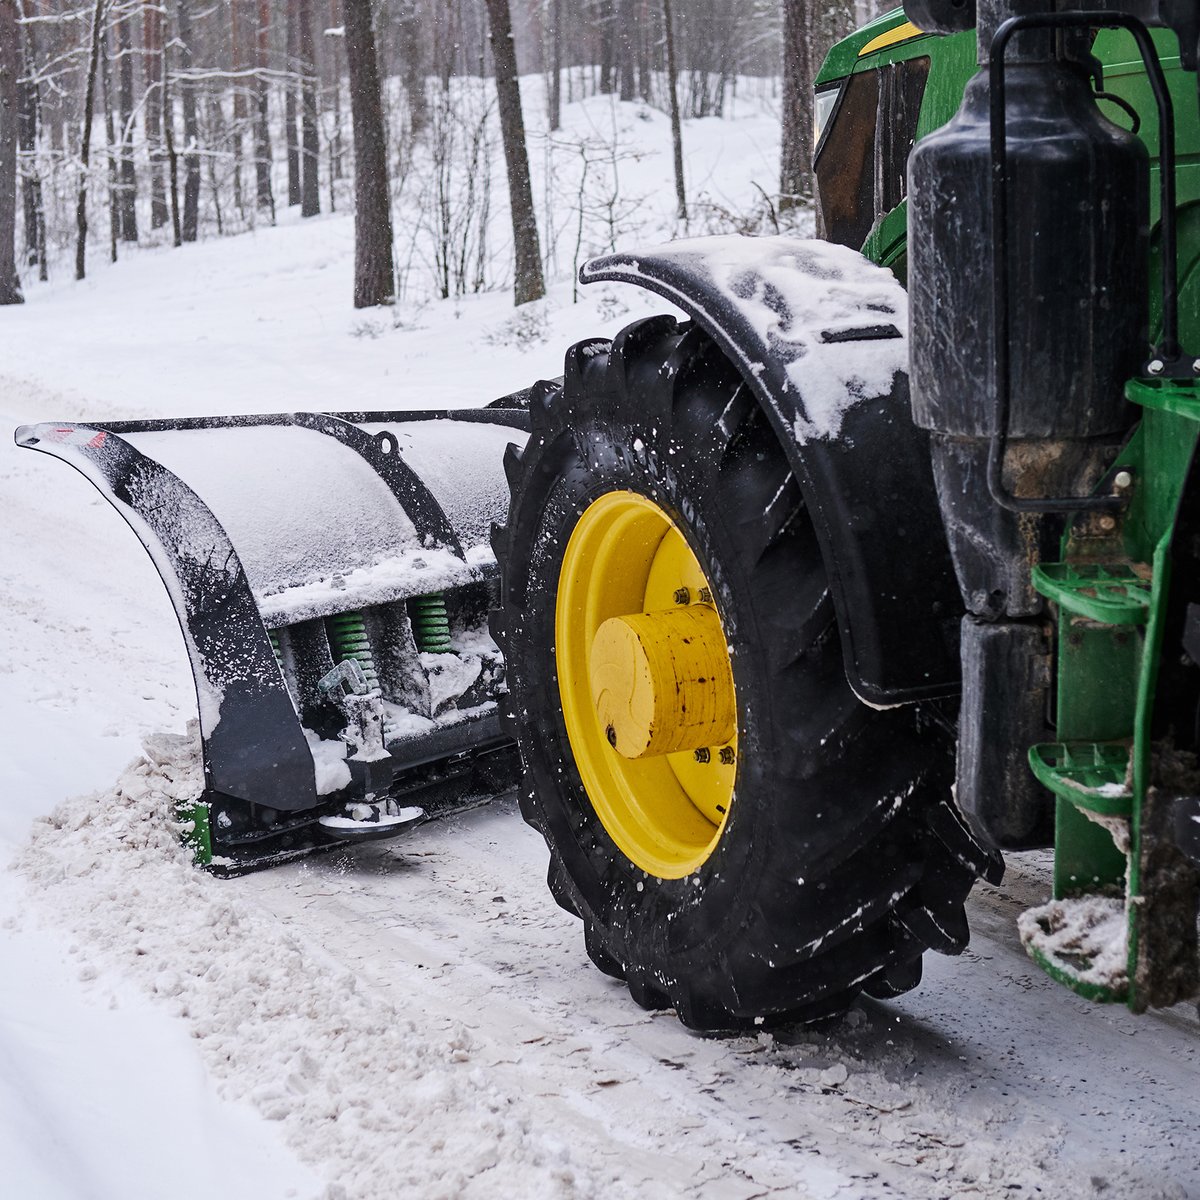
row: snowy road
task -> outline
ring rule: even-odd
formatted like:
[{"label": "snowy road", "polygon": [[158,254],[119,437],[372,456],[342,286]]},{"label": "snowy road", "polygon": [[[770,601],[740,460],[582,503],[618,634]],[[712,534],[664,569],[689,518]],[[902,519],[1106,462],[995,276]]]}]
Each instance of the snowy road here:
[{"label": "snowy road", "polygon": [[632,1194],[748,1197],[805,1188],[813,1196],[1055,1195],[1200,1196],[1200,1168],[1193,1151],[1200,1120],[1200,1040],[1194,1011],[1182,1008],[1141,1019],[1079,1002],[1044,978],[1027,959],[1015,934],[1015,913],[1046,895],[1048,867],[1025,855],[1000,889],[980,885],[971,904],[974,943],[959,961],[928,956],[926,983],[896,1003],[863,1002],[847,1024],[832,1031],[724,1040],[692,1036],[666,1014],[646,1015],[583,958],[579,923],[547,903],[541,838],[522,827],[511,801],[485,810],[422,829],[405,845],[320,860],[240,884],[276,919],[302,930],[376,995],[405,1012],[466,1026],[475,1043],[472,1055],[509,1093],[526,1096],[537,1121],[599,1157],[602,1175],[632,1186]]},{"label": "snowy road", "polygon": [[[969,952],[955,961],[930,955],[917,991],[891,1003],[863,1001],[837,1029],[707,1040],[642,1010],[585,959],[578,922],[556,908],[544,887],[545,850],[509,800],[420,829],[403,843],[338,854],[224,883],[191,871],[161,818],[165,791],[189,785],[186,768],[160,747],[160,763],[114,782],[146,734],[181,729],[194,708],[180,636],[147,557],[86,481],[42,457],[0,443],[0,1151],[12,1192],[34,1200],[210,1195],[218,1173],[223,1197],[388,1200],[395,1197],[1200,1197],[1200,1025],[1187,1007],[1140,1018],[1092,1006],[1052,984],[1026,960],[1014,931],[1016,912],[1047,897],[1050,879],[1044,855],[1013,858],[1000,888],[979,885],[969,905],[974,935]],[[156,307],[175,320],[173,292],[155,257],[129,264],[130,292],[112,310],[131,328],[147,331],[136,354],[105,332],[91,295],[34,299],[0,334],[0,426],[53,418],[116,416],[124,362],[130,398],[119,414],[256,408],[253,380],[228,372],[220,398],[160,395],[161,380],[174,377],[154,354]],[[423,330],[363,346],[364,362],[406,361],[413,404],[489,397],[555,369],[552,347],[644,312],[550,309],[546,346],[528,356],[483,347],[508,314],[504,296],[474,298],[464,325],[454,313],[430,311]],[[102,387],[92,394],[90,366],[46,355],[62,326],[90,321]],[[328,359],[343,349],[345,330],[289,330],[273,351]],[[307,294],[301,272],[279,285],[263,280],[259,308],[271,311],[269,287]],[[235,363],[270,345],[270,328],[248,331]],[[320,378],[292,398],[301,407],[317,407]],[[381,375],[363,401],[382,402],[388,386]],[[328,237],[345,240],[347,224],[323,223]],[[195,255],[226,254],[227,246],[195,247]]]}]

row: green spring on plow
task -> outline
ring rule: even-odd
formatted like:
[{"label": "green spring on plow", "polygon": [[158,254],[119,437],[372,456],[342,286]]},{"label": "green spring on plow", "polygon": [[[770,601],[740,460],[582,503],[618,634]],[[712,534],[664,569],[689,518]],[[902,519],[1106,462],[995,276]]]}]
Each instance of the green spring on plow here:
[{"label": "green spring on plow", "polygon": [[377,690],[380,685],[373,652],[366,628],[362,610],[353,610],[335,615],[327,619],[327,629],[335,663],[348,658],[355,660],[361,668],[370,690]]},{"label": "green spring on plow", "polygon": [[421,653],[443,654],[451,652],[450,625],[444,594],[436,593],[412,598],[408,602],[409,613],[415,644]]}]

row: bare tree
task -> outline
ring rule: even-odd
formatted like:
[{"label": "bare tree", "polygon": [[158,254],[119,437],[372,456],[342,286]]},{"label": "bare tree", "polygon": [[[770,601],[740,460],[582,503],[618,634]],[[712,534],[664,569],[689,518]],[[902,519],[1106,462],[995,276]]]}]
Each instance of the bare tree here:
[{"label": "bare tree", "polygon": [[490,37],[495,68],[500,124],[507,171],[514,240],[515,262],[514,289],[515,304],[519,305],[542,298],[545,294],[538,234],[534,210],[515,52],[508,0],[486,0],[491,30]]},{"label": "bare tree", "polygon": [[[298,131],[297,86],[290,77],[285,86],[285,130],[287,161],[288,206],[301,204],[300,156]],[[286,22],[286,53],[288,72],[296,71],[299,60],[299,0],[285,0],[287,17]]]},{"label": "bare tree", "polygon": [[[18,161],[23,160],[24,247],[26,265],[38,267],[39,278],[44,281],[49,277],[45,241],[46,228],[44,199],[37,155],[38,134],[42,124],[40,90],[35,72],[37,60],[35,26],[31,21],[25,24],[20,45],[21,67],[18,84],[19,126]],[[37,14],[37,0],[26,0],[25,17]]]},{"label": "bare tree", "polygon": [[193,0],[177,0],[177,20],[179,39],[180,86],[184,140],[184,179],[181,236],[183,242],[194,242],[198,235],[199,203],[201,182],[199,148],[199,129],[196,94],[196,81],[190,77],[193,60],[192,41],[193,36],[190,6]]},{"label": "bare tree", "polygon": [[678,218],[686,223],[688,218],[683,163],[681,127],[678,94],[678,76],[676,62],[671,0],[662,0],[662,10],[667,66],[669,104],[670,108]]},{"label": "bare tree", "polygon": [[106,146],[109,209],[110,221],[110,260],[115,263],[118,259],[118,243],[121,231],[119,162],[113,116],[112,84],[109,57],[108,32],[106,28],[101,34],[100,63],[104,102],[103,109]]},{"label": "bare tree", "polygon": [[144,126],[150,162],[151,228],[156,230],[167,224],[169,217],[163,174],[162,115],[164,106],[163,97],[163,10],[157,0],[146,0],[143,9],[144,99]]},{"label": "bare tree", "polygon": [[355,167],[355,256],[354,307],[360,308],[391,303],[395,293],[390,202],[385,137],[370,0],[343,0],[346,51],[349,73]]},{"label": "bare tree", "polygon": [[180,204],[178,172],[178,159],[174,139],[174,117],[173,94],[169,86],[170,74],[167,51],[164,45],[162,73],[162,124],[170,190],[170,216],[172,225],[173,245],[178,248],[182,245],[182,228]]},{"label": "bare tree", "polygon": [[628,102],[633,100],[636,88],[635,65],[635,43],[637,35],[637,11],[632,0],[617,0],[614,44],[616,60],[617,87],[620,100]]},{"label": "bare tree", "polygon": [[782,104],[780,209],[796,207],[812,194],[812,172],[813,86],[816,74],[830,46],[849,31],[853,23],[853,0],[783,0],[784,75]]},{"label": "bare tree", "polygon": [[273,222],[275,215],[274,198],[271,179],[272,156],[269,117],[268,88],[265,74],[268,64],[270,40],[270,0],[258,0],[258,19],[255,41],[255,60],[257,71],[255,83],[256,110],[255,133],[256,187],[256,202],[259,209],[269,209]]},{"label": "bare tree", "polygon": [[131,30],[132,8],[119,13],[114,23],[118,49],[118,89],[120,132],[118,153],[119,161],[119,212],[121,239],[135,244],[138,240],[136,201],[137,191],[137,178],[132,149],[133,121],[134,62]]},{"label": "bare tree", "polygon": [[318,215],[320,211],[319,184],[319,148],[316,69],[311,0],[297,0],[299,69],[301,74],[301,164],[300,201],[302,218]]},{"label": "bare tree", "polygon": [[412,134],[418,135],[427,127],[429,120],[429,108],[425,85],[425,67],[420,24],[421,13],[415,0],[402,0],[395,20],[397,24],[397,37],[401,74],[408,101]]},{"label": "bare tree", "polygon": [[252,56],[248,31],[251,27],[248,18],[254,10],[253,0],[229,0],[229,44],[232,73],[230,84],[232,104],[232,123],[225,137],[232,151],[234,205],[244,220],[245,206],[243,187],[243,165],[246,129],[249,115],[247,102],[248,90],[245,83],[247,68]]},{"label": "bare tree", "polygon": [[75,267],[77,280],[84,280],[86,272],[85,254],[88,227],[87,208],[87,193],[92,123],[94,111],[95,89],[106,0],[95,0],[91,26],[91,40],[86,79],[84,108],[81,133],[79,182],[76,209],[77,238]]},{"label": "bare tree", "polygon": [[563,41],[561,0],[548,0],[551,14],[550,85],[548,91],[549,115],[549,129],[556,132],[561,126],[561,86]]},{"label": "bare tree", "polygon": [[21,303],[23,299],[16,263],[17,159],[19,115],[18,86],[21,64],[17,0],[0,0],[0,305]]}]

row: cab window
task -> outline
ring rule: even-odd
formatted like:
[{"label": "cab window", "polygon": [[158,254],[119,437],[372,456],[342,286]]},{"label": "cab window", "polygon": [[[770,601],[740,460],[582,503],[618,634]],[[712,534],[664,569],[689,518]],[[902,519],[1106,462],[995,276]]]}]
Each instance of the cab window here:
[{"label": "cab window", "polygon": [[838,102],[822,138],[814,164],[818,206],[818,236],[859,249],[878,220],[903,200],[906,194],[906,163],[916,136],[917,122],[929,70],[929,57],[920,57],[853,75],[844,82]]}]

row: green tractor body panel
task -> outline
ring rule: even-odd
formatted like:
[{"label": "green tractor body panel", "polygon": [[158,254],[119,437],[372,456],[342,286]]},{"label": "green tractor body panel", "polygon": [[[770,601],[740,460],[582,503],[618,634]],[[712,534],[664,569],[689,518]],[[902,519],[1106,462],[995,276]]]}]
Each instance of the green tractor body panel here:
[{"label": "green tractor body panel", "polygon": [[[1191,381],[1131,379],[1125,393],[1142,414],[1102,487],[1125,494],[1119,517],[1081,514],[1069,521],[1058,562],[1033,567],[1033,586],[1053,606],[1057,622],[1055,720],[1057,742],[1030,747],[1030,769],[1056,798],[1054,902],[1024,915],[1021,934],[1031,955],[1051,976],[1091,1000],[1124,1002],[1137,1012],[1193,995],[1198,987],[1196,936],[1185,914],[1194,910],[1195,867],[1170,830],[1200,819],[1193,759],[1172,759],[1181,696],[1194,711],[1200,673],[1183,646],[1199,649],[1200,613],[1200,512],[1200,474],[1193,464],[1200,424],[1200,386]],[[977,68],[975,30],[947,36],[921,34],[898,9],[864,27],[832,48],[816,80],[818,133],[814,165],[823,236],[852,245],[905,280],[907,271],[906,160],[914,143],[952,119]],[[1179,317],[1181,342],[1194,350],[1200,345],[1200,138],[1194,74],[1181,69],[1174,34],[1152,31],[1175,111]],[[1102,29],[1092,49],[1103,68],[1103,114],[1142,139],[1151,157],[1150,325],[1156,337],[1162,318],[1158,116],[1149,80],[1131,34]]]},{"label": "green tractor body panel", "polygon": [[[977,70],[975,31],[947,36],[916,33],[885,44],[888,34],[904,34],[914,29],[899,8],[863,27],[832,48],[815,80],[819,114],[823,96],[826,107],[814,158],[819,192],[823,175],[843,174],[847,161],[859,166],[859,185],[855,192],[861,221],[869,208],[874,214],[859,240],[846,239],[827,229],[825,236],[861,249],[866,256],[903,274],[908,217],[903,199],[880,210],[887,197],[874,195],[875,159],[891,157],[892,162],[881,162],[879,175],[901,177],[910,146],[949,121],[959,108],[966,84]],[[1200,125],[1196,118],[1195,77],[1181,69],[1173,34],[1155,29],[1151,35],[1159,51],[1176,113],[1177,196],[1180,213],[1180,306],[1183,337],[1200,332],[1200,299],[1193,276],[1200,261],[1200,211],[1191,214],[1189,206],[1200,204]],[[883,149],[875,146],[876,129],[850,128],[851,77],[895,76],[907,64],[922,64],[919,109],[911,123],[911,136]],[[1130,104],[1139,117],[1139,133],[1152,157],[1151,200],[1153,221],[1158,221],[1157,155],[1158,150],[1157,114],[1150,85],[1132,37],[1123,31],[1104,30],[1098,34],[1092,49],[1104,68],[1104,91]],[[878,127],[896,126],[897,87],[886,82],[874,88],[887,118]],[[1116,103],[1101,102],[1108,118],[1128,128],[1131,120]],[[1156,315],[1161,296],[1156,279],[1151,289],[1152,312]],[[825,165],[826,152],[845,159]]]}]

